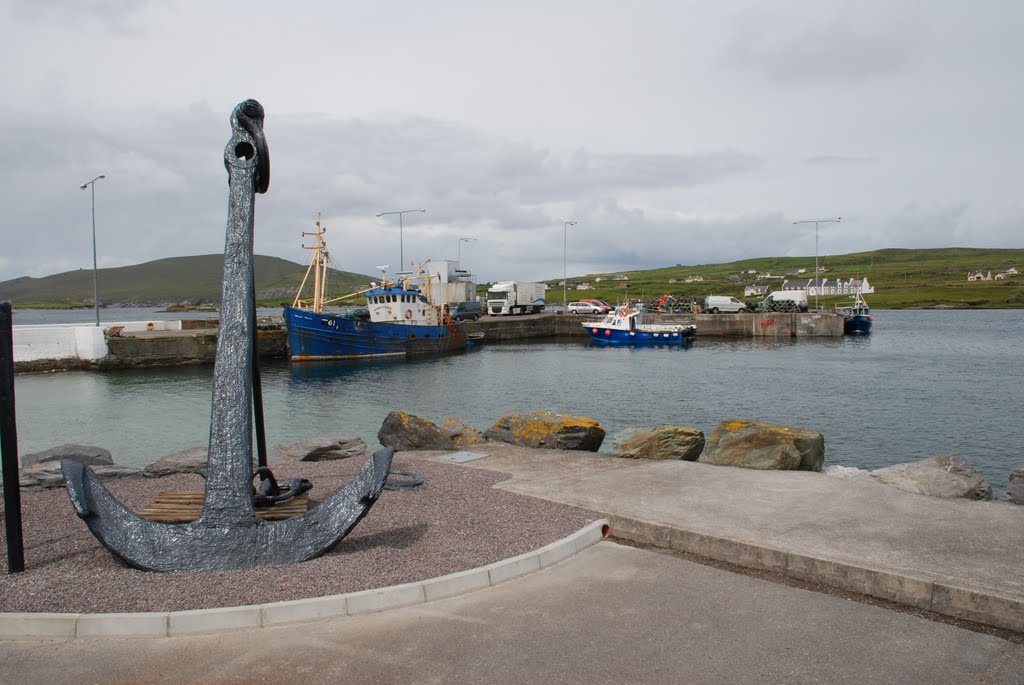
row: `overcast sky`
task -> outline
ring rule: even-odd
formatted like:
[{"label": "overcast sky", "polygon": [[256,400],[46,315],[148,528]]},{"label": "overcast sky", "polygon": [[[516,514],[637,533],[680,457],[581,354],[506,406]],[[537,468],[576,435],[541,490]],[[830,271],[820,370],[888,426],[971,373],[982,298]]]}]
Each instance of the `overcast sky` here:
[{"label": "overcast sky", "polygon": [[1024,4],[1018,0],[698,1],[600,1],[262,2],[103,0],[0,0],[0,209],[2,220],[0,280],[92,267],[90,193],[78,187],[95,176],[97,245],[100,267],[118,267],[165,257],[223,252],[228,180],[222,161],[232,107],[248,97],[263,103],[271,161],[271,189],[256,201],[256,252],[306,262],[301,239],[321,211],[336,268],[372,274],[376,265],[400,263],[398,216],[375,218],[376,212],[423,208],[428,212],[405,215],[402,247],[406,262],[458,257],[479,281],[547,279],[581,274],[781,255],[815,255],[815,227],[793,221],[843,216],[843,223],[820,226],[820,255],[889,247],[1024,247],[1024,87]]}]

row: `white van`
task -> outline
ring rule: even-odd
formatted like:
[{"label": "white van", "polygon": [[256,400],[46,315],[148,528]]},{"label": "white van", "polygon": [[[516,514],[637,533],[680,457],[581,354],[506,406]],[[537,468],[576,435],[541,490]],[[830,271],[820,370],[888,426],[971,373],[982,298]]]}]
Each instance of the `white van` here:
[{"label": "white van", "polygon": [[736,297],[711,295],[706,297],[703,302],[703,307],[705,312],[715,313],[724,312],[747,312],[745,303],[735,298]]}]

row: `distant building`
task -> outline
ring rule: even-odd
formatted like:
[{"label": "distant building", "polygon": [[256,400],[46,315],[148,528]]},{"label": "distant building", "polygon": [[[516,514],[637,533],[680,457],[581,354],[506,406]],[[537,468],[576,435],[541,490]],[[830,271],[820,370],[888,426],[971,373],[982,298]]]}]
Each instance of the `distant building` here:
[{"label": "distant building", "polygon": [[817,279],[786,281],[782,284],[781,290],[806,290],[809,295],[828,296],[851,295],[859,291],[864,294],[871,294],[875,292],[874,288],[868,281],[867,277],[857,279]]},{"label": "distant building", "polygon": [[735,284],[742,283],[743,281],[742,277],[734,275],[729,277],[729,282]]},{"label": "distant building", "polygon": [[668,283],[671,284],[675,284],[678,282],[677,279],[673,278],[671,279],[669,279]]},{"label": "distant building", "polygon": [[580,284],[576,286],[576,290],[588,290],[592,289],[591,285],[592,284],[584,282],[586,283],[580,283]]},{"label": "distant building", "polygon": [[744,290],[744,297],[761,296],[766,296],[770,291],[770,287],[767,285],[747,285]]},{"label": "distant building", "polygon": [[624,274],[620,274],[616,276],[616,280],[621,281],[627,281],[629,280],[629,276]]},{"label": "distant building", "polygon": [[1013,277],[1019,275],[1019,272],[1014,266],[995,275],[994,278],[996,280],[1003,280],[1009,277]]},{"label": "distant building", "polygon": [[967,280],[970,281],[984,281],[993,280],[991,272],[987,270],[983,270],[981,271],[971,271],[968,273]]},{"label": "distant building", "polygon": [[685,281],[686,283],[703,282],[704,280],[702,276],[697,275],[695,276],[690,276],[686,277]]}]

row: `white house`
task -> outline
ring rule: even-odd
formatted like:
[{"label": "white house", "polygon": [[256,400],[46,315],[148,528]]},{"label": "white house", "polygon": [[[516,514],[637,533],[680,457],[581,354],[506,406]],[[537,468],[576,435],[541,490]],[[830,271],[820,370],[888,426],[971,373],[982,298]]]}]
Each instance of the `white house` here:
[{"label": "white house", "polygon": [[744,297],[761,296],[766,296],[769,292],[769,285],[747,285],[744,290]]},{"label": "white house", "polygon": [[993,280],[991,272],[987,270],[981,270],[979,271],[972,271],[968,273],[967,280],[970,281],[984,281]]}]

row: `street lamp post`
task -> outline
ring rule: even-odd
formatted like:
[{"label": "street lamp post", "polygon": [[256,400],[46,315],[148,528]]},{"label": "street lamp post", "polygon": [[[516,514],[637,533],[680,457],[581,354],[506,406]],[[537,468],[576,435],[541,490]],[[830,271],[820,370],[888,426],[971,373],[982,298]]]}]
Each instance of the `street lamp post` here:
[{"label": "street lamp post", "polygon": [[383,212],[376,214],[377,218],[387,215],[391,215],[395,214],[399,215],[400,221],[400,270],[404,270],[404,258],[403,235],[403,216],[405,213],[418,212],[426,212],[426,209],[413,209],[411,210],[407,210]]},{"label": "street lamp post", "polygon": [[458,259],[457,257],[458,268],[461,268],[461,243],[464,242],[468,243],[477,239],[475,238],[466,238],[460,237],[458,240]]},{"label": "street lamp post", "polygon": [[821,288],[821,283],[818,262],[818,234],[819,224],[826,223],[840,223],[842,220],[841,216],[834,219],[805,220],[793,221],[794,225],[798,224],[813,223],[815,226],[815,310],[818,310],[818,295]]},{"label": "street lamp post", "polygon": [[574,220],[564,221],[563,230],[563,314],[565,313],[567,304],[566,292],[567,286],[567,272],[566,268],[567,258],[567,227],[570,225],[575,225],[578,223]]},{"label": "street lamp post", "polygon": [[89,188],[91,192],[91,212],[92,236],[94,295],[94,301],[96,320],[96,326],[99,327],[100,323],[98,292],[98,278],[95,221],[95,181],[105,179],[105,175],[100,175],[80,186],[81,189]]}]

